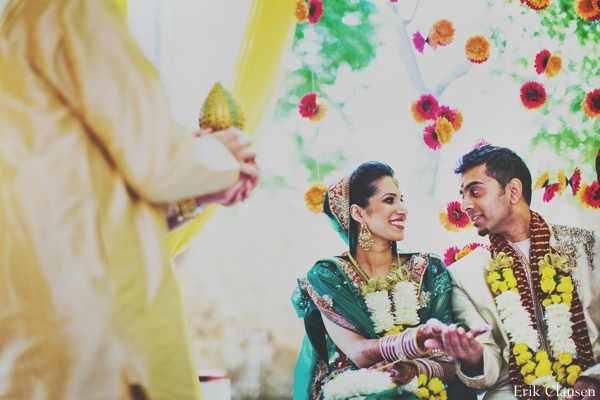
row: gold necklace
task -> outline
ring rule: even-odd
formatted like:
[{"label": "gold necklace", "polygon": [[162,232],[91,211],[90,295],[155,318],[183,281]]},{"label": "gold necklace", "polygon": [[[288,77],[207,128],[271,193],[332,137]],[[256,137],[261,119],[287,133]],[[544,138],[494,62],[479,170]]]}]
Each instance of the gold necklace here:
[{"label": "gold necklace", "polygon": [[[386,280],[391,283],[392,280],[391,275],[396,274],[399,268],[400,262],[399,254],[396,252],[397,261],[391,260],[389,271],[386,277]],[[349,251],[348,256],[355,268],[361,276],[367,283],[371,280],[362,269],[357,262],[353,257]]]}]

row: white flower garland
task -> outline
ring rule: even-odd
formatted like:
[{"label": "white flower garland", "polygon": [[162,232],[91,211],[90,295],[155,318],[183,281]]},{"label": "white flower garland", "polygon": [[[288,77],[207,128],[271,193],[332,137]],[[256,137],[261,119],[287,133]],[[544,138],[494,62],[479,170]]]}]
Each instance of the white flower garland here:
[{"label": "white flower garland", "polygon": [[419,323],[419,319],[417,311],[420,308],[417,295],[417,291],[414,283],[410,281],[402,281],[395,284],[393,291],[393,300],[395,312],[395,324],[400,325],[415,325]]},{"label": "white flower garland", "polygon": [[[526,372],[520,371],[528,384],[551,387],[560,392],[561,386],[577,378],[582,369],[571,361],[577,358],[577,349],[573,337],[573,324],[570,311],[571,295],[574,289],[569,274],[571,270],[566,264],[564,256],[548,254],[539,262],[542,290],[547,296],[542,302],[544,309],[544,319],[546,323],[548,341],[555,361],[550,360],[548,354],[540,349],[540,338],[532,326],[531,317],[521,302],[521,297],[516,288],[516,281],[511,286],[510,281],[515,279],[510,269],[513,263],[512,257],[507,257],[505,253],[501,252],[484,267],[488,273],[488,282],[494,292],[501,291],[495,298],[499,315],[503,322],[504,328],[514,346],[525,345],[530,349],[526,351],[522,349],[517,350],[513,349],[515,356],[521,357],[521,363],[517,360],[518,365],[525,363]],[[525,358],[530,350],[534,357],[529,361]],[[527,377],[535,379],[528,382]],[[511,272],[509,275],[501,270]],[[562,275],[557,275],[558,270]]]},{"label": "white flower garland", "polygon": [[572,338],[573,332],[572,328],[571,313],[567,305],[563,303],[552,304],[545,307],[545,319],[548,330],[548,339],[555,355],[559,355],[565,353],[570,353],[575,359],[577,356],[577,352],[575,343]]},{"label": "white flower garland", "polygon": [[370,313],[370,318],[373,323],[375,332],[378,333],[391,330],[394,326],[394,317],[391,310],[392,306],[387,289],[368,293],[364,296],[365,302]]},{"label": "white flower garland", "polygon": [[370,370],[362,369],[345,371],[329,381],[323,387],[323,396],[325,400],[343,400],[347,399],[360,398],[361,396],[379,392],[392,388],[393,384],[389,373],[375,370]]},{"label": "white flower garland", "polygon": [[499,315],[503,322],[504,328],[513,343],[524,343],[535,352],[539,349],[540,345],[539,338],[537,332],[533,329],[531,319],[529,314],[522,304],[519,293],[509,290],[498,295],[495,299]]}]

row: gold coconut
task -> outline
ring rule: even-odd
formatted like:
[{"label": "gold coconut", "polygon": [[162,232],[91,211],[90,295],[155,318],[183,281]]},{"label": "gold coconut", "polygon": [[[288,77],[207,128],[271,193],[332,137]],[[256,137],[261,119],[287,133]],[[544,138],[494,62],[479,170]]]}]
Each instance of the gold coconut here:
[{"label": "gold coconut", "polygon": [[210,91],[202,106],[200,115],[199,124],[202,129],[210,128],[216,131],[226,129],[231,127],[235,127],[243,130],[245,121],[244,113],[242,107],[232,94],[224,88],[221,84],[217,82]]}]

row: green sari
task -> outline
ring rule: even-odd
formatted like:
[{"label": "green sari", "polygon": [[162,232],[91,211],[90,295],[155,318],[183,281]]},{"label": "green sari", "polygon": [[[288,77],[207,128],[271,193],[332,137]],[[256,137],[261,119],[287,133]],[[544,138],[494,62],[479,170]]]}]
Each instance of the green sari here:
[{"label": "green sari", "polygon": [[[345,253],[343,256],[318,261],[308,273],[306,278],[300,279],[292,297],[293,304],[299,317],[304,319],[306,333],[295,369],[295,378],[293,400],[317,400],[322,398],[322,385],[333,376],[347,370],[359,369],[335,344],[328,335],[322,320],[323,315],[332,322],[367,339],[375,339],[379,338],[373,326],[366,303],[359,289],[366,282]],[[449,275],[443,262],[437,255],[425,253],[399,253],[411,281],[416,282],[419,288],[419,324],[423,324],[431,318],[435,318],[447,324],[452,321],[451,298],[451,284]],[[349,190],[351,176],[341,180],[329,187],[324,200],[324,211],[334,228],[346,243],[351,254],[355,254],[358,233],[355,224],[350,223],[350,213]],[[448,400],[476,400],[476,394],[474,390],[467,387],[456,377],[447,389]],[[368,395],[366,399],[392,399],[411,400],[416,398],[413,394],[397,387],[386,391]],[[396,242],[390,242],[392,252],[396,252]]]},{"label": "green sari", "polygon": [[[331,376],[346,370],[358,369],[354,363],[344,355],[327,334],[322,319],[322,314],[333,322],[368,339],[375,339],[379,337],[374,330],[365,301],[358,290],[364,280],[345,256],[337,258],[318,261],[308,273],[306,279],[300,279],[292,297],[293,304],[299,317],[304,319],[306,334],[295,370],[294,400],[309,399],[319,399],[322,384]],[[418,312],[421,325],[431,318],[435,318],[445,323],[451,323],[451,286],[448,273],[442,261],[438,256],[431,254],[408,253],[400,256],[408,256],[408,262],[404,264],[411,273],[411,281],[420,282],[420,298],[428,300]],[[399,388],[395,388],[390,390],[371,395],[366,398],[381,399],[415,399],[414,395]],[[469,399],[464,386],[456,393],[455,383],[460,385],[460,380],[456,379],[448,389],[448,399]]]}]

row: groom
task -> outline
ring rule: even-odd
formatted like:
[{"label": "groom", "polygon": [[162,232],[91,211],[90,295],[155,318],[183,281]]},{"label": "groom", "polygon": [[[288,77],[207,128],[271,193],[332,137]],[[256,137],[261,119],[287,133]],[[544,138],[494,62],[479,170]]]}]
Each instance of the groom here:
[{"label": "groom", "polygon": [[[456,321],[465,323],[474,333],[453,325],[440,329],[439,340],[430,340],[431,347],[438,347],[456,358],[459,378],[469,386],[488,391],[483,399],[541,399],[559,396],[569,399],[600,399],[600,234],[589,230],[549,224],[538,214],[530,209],[532,185],[531,174],[522,159],[510,149],[487,145],[476,148],[462,157],[454,173],[461,175],[462,208],[470,217],[480,236],[489,236],[490,247],[481,247],[452,265],[449,270],[453,283],[453,305]],[[480,332],[486,325],[492,329],[478,337],[475,332]]]}]

